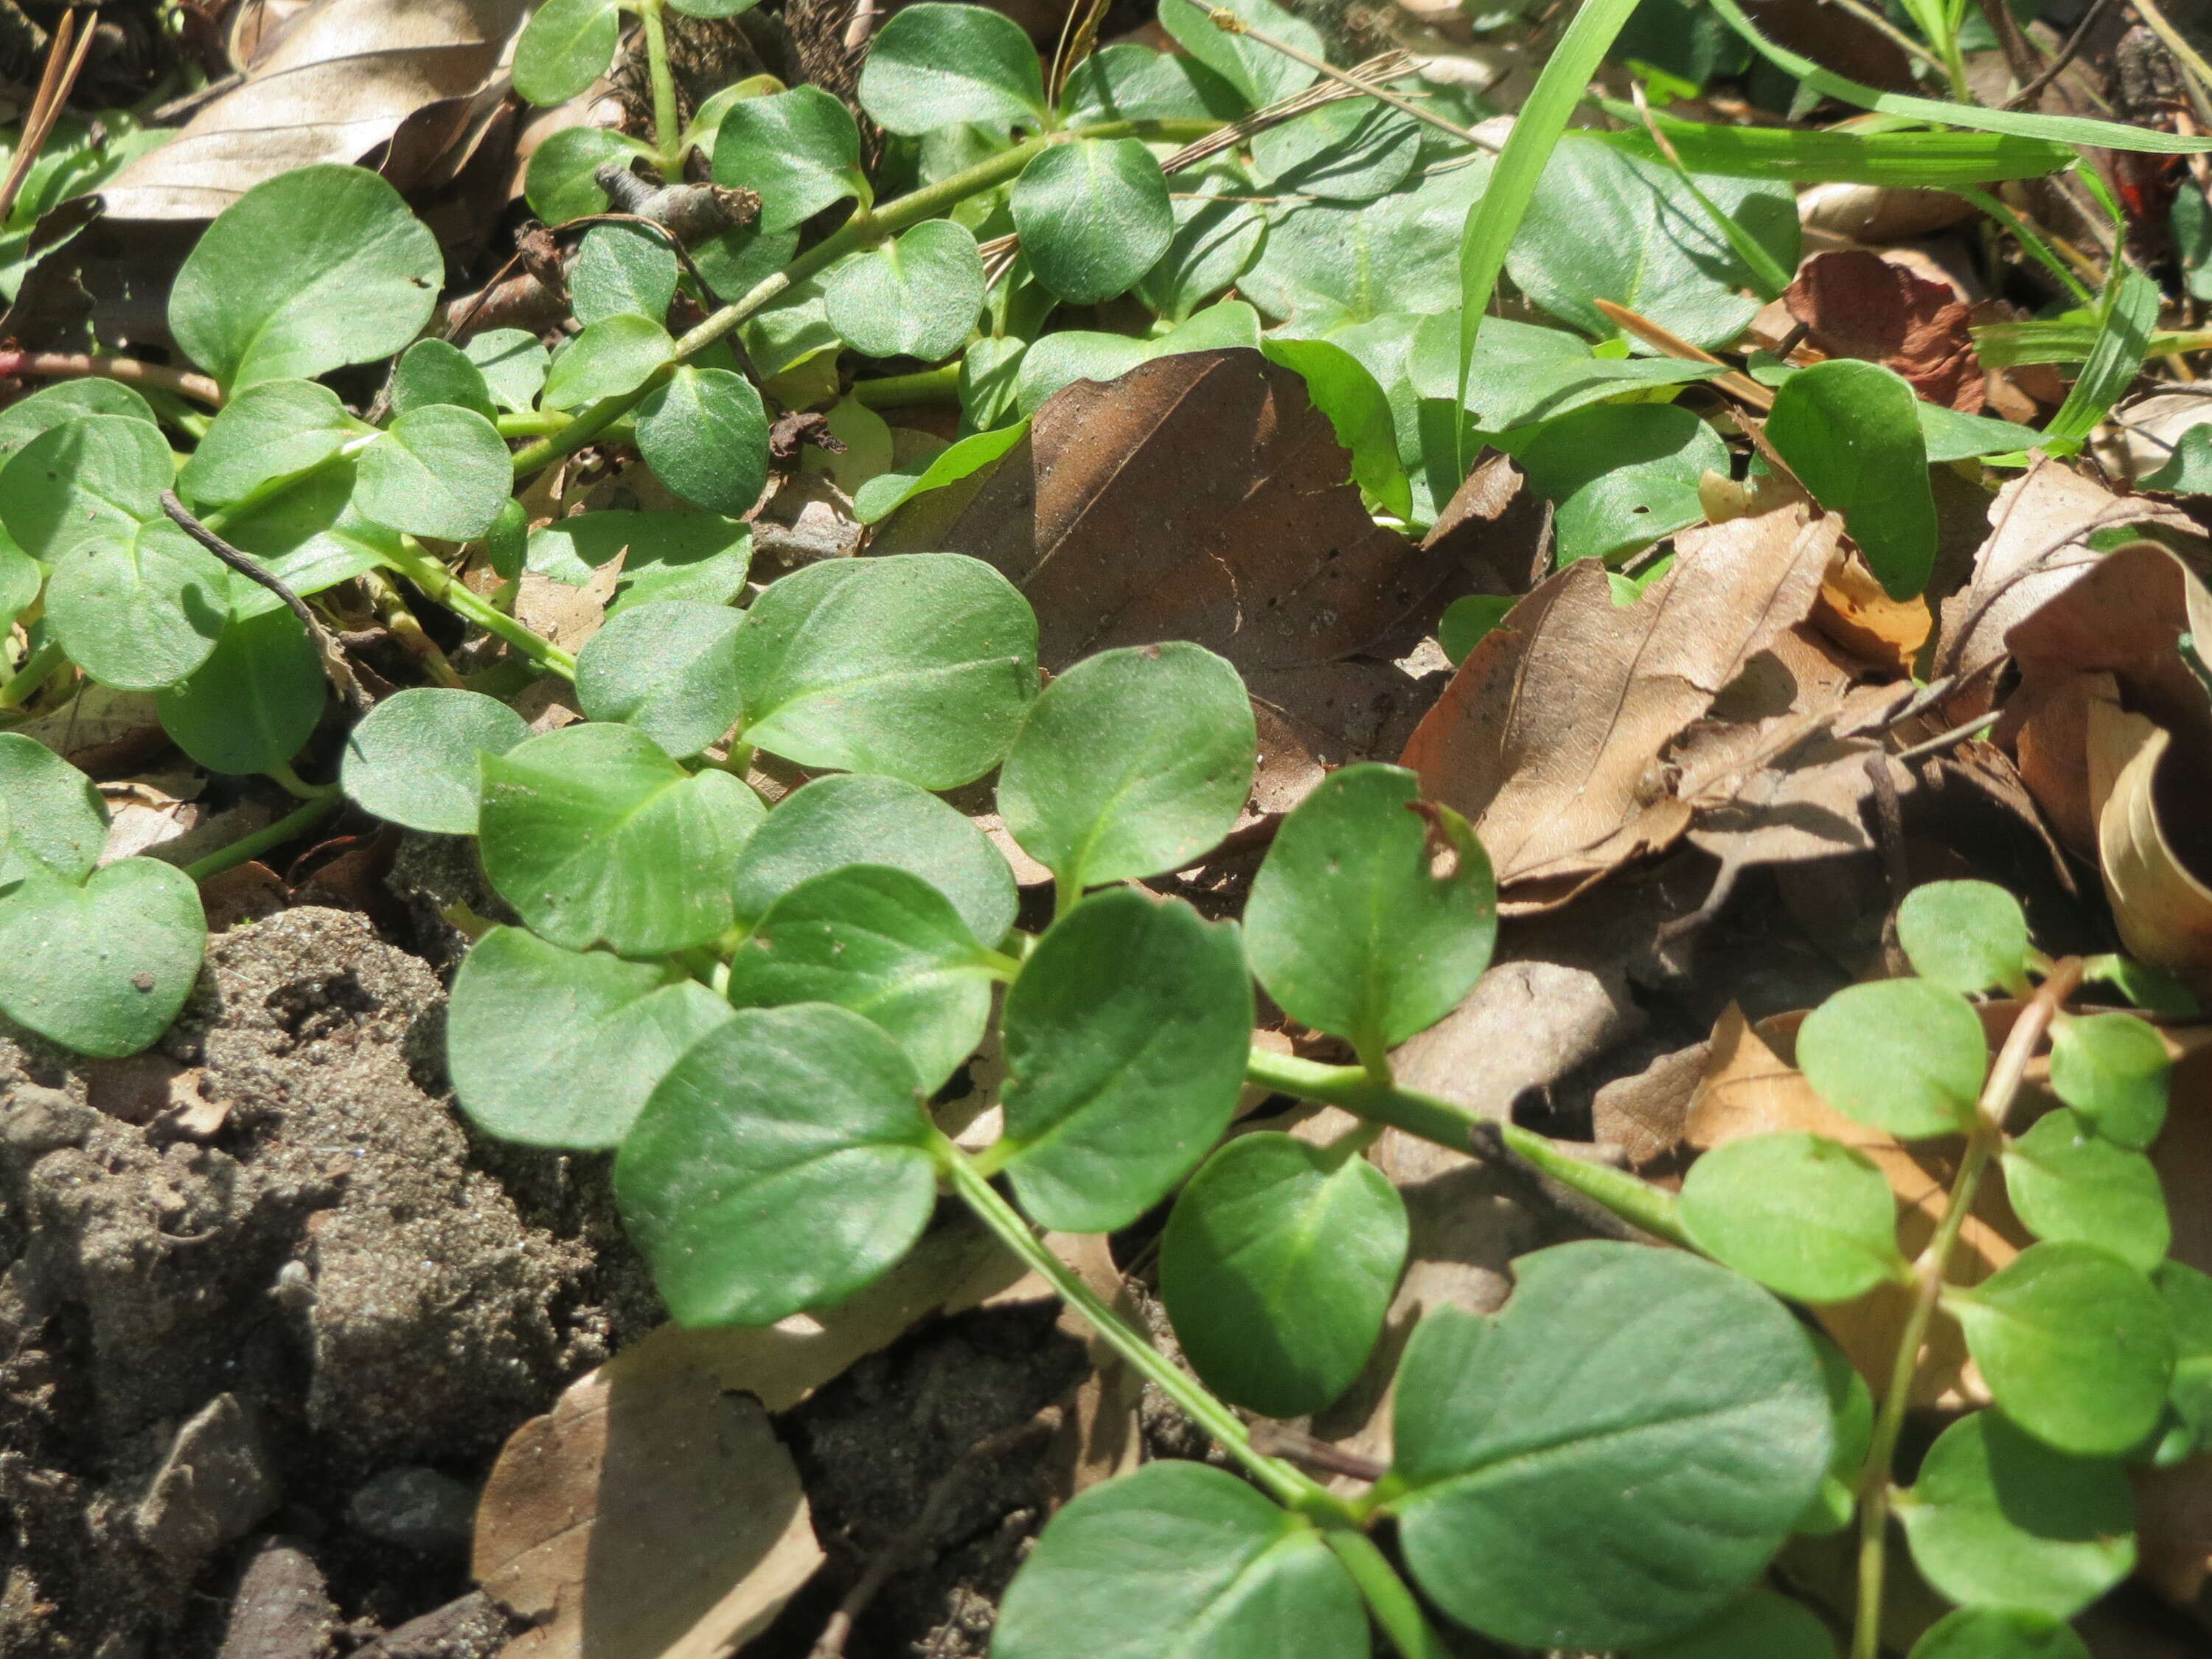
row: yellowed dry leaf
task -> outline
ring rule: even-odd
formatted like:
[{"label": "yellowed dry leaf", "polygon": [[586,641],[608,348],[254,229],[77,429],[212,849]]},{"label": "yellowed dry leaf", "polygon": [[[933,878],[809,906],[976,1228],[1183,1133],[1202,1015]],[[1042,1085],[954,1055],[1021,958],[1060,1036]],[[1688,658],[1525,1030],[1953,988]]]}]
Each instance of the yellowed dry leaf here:
[{"label": "yellowed dry leaf", "polygon": [[1689,826],[1692,810],[1672,793],[1659,765],[1663,753],[1755,656],[1808,614],[1841,532],[1833,515],[1809,521],[1794,507],[1683,534],[1674,568],[1630,607],[1615,606],[1603,567],[1585,560],[1545,581],[1474,647],[1405,749],[1404,762],[1420,774],[1425,793],[1474,819],[1503,886],[1524,888],[1523,904],[1559,902],[1631,858],[1670,843]]},{"label": "yellowed dry leaf", "polygon": [[502,1449],[479,1504],[471,1570],[488,1594],[535,1625],[502,1650],[508,1659],[715,1659],[762,1632],[823,1561],[798,1473],[757,1401],[726,1391],[713,1376],[699,1370],[602,1368],[570,1386],[550,1412],[522,1425]]}]

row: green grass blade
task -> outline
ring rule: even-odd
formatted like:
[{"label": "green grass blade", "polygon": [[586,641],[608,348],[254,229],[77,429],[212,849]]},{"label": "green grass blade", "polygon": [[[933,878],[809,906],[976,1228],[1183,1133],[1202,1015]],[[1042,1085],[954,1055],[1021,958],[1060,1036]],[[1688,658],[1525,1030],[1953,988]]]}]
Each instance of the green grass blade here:
[{"label": "green grass blade", "polygon": [[2102,299],[2096,340],[2064,403],[2044,430],[2050,447],[2077,449],[2142,368],[2160,298],[2156,283],[2124,261],[2117,264]]},{"label": "green grass blade", "polygon": [[[1684,121],[1654,112],[1651,118],[1692,173],[1799,184],[1836,182],[1902,188],[1941,189],[2045,176],[2074,165],[2078,156],[2070,146],[2043,139],[1981,132],[1918,131],[1869,134],[1736,126]],[[1648,159],[1658,159],[1658,150],[1646,133],[1634,131],[1602,134],[1607,143]],[[1616,118],[1641,125],[1634,106],[1601,99],[1599,106]]]},{"label": "green grass blade", "polygon": [[[2100,337],[2100,326],[2094,320],[2046,320],[1986,325],[1972,331],[1978,354],[1984,367],[1994,369],[2036,364],[2084,362],[2091,356]],[[2152,332],[2146,344],[2145,356],[2154,358],[2212,349],[2212,330]]]},{"label": "green grass blade", "polygon": [[[1482,197],[1469,211],[1461,246],[1462,307],[1458,386],[1460,407],[1465,406],[1475,342],[1509,249],[1555,145],[1606,54],[1638,4],[1638,0],[1585,0],[1538,76],[1495,163]],[[1462,477],[1468,466],[1462,437],[1457,459]]]},{"label": "green grass blade", "polygon": [[1760,54],[1785,72],[1823,94],[1869,110],[1982,131],[2141,153],[2190,154],[2212,150],[2212,138],[2186,138],[2165,132],[2094,119],[1996,110],[1885,92],[1835,74],[1771,41],[1759,32],[1734,0],[1710,0],[1715,12]]}]

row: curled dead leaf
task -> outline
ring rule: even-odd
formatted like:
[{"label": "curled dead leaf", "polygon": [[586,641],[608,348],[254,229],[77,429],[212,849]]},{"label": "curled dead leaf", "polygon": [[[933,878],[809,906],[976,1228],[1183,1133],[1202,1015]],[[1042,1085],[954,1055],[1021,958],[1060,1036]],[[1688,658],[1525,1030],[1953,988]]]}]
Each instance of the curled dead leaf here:
[{"label": "curled dead leaf", "polygon": [[2092,805],[2096,815],[2100,864],[2116,926],[2129,955],[2173,974],[2201,994],[2212,994],[2212,886],[2204,878],[2205,825],[2212,820],[2212,781],[2202,751],[2176,743],[2172,733],[2102,697],[2088,704],[2086,737]]},{"label": "curled dead leaf", "polygon": [[1812,343],[1830,356],[1878,362],[1904,377],[1922,398],[1967,412],[1978,412],[1984,402],[1984,374],[1969,334],[1969,309],[1948,284],[1928,280],[1903,264],[1862,248],[1818,252],[1804,263],[1785,295],[1790,313],[1808,329]]},{"label": "curled dead leaf", "polygon": [[1615,606],[1605,569],[1584,560],[1545,581],[1472,650],[1406,747],[1403,761],[1421,775],[1425,792],[1474,820],[1504,888],[1518,888],[1508,908],[1557,904],[1628,860],[1671,843],[1690,826],[1692,810],[1671,790],[1661,761],[1668,748],[1756,656],[1809,612],[1841,533],[1834,515],[1811,520],[1796,507],[1682,534],[1674,567],[1629,607]]},{"label": "curled dead leaf", "polygon": [[532,8],[526,0],[319,0],[261,36],[244,82],[198,111],[173,141],[131,164],[102,191],[111,218],[136,220],[210,219],[255,184],[313,162],[354,163],[389,143],[387,173],[401,189],[445,182],[457,169],[506,99],[506,54]]}]

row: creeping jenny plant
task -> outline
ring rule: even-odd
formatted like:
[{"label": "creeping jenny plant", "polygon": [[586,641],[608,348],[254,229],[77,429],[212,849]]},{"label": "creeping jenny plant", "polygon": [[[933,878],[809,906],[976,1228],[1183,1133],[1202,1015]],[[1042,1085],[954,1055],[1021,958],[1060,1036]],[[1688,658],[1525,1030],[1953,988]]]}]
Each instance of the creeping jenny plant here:
[{"label": "creeping jenny plant", "polygon": [[[1230,1468],[1163,1462],[1082,1495],[1055,1516],[1006,1598],[995,1648],[1006,1656],[1364,1655],[1372,1626],[1415,1659],[1447,1652],[1439,1619],[1529,1647],[1788,1659],[1832,1651],[1822,1622],[1763,1581],[1792,1535],[1860,1528],[1856,1656],[1877,1651],[1894,1517],[1918,1572],[1959,1609],[1924,1635],[1920,1659],[2068,1651],[2064,1625],[2131,1564],[2128,1465],[2172,1463],[2212,1437],[2212,1282],[2165,1259],[2171,1229],[2145,1153],[2165,1115],[2166,1049],[2142,1019],[2069,1007],[2089,963],[2039,957],[2010,897],[1972,883],[1921,889],[1899,921],[1917,976],[1847,989],[1805,1020],[1796,1060],[1826,1103],[1863,1128],[1960,1147],[1942,1224],[1908,1262],[1890,1185],[1863,1152],[1817,1133],[1759,1135],[1707,1153],[1676,1196],[1396,1083],[1391,1051],[1452,1010],[1489,963],[1496,893],[1475,834],[1400,768],[1364,763],[1329,775],[1280,823],[1239,924],[1130,886],[1200,859],[1237,824],[1254,778],[1255,724],[1237,671],[1194,643],[1099,652],[1040,685],[1037,619],[998,569],[951,552],[827,561],[749,586],[750,530],[782,404],[832,400],[842,351],[905,364],[834,403],[864,520],[993,465],[1059,387],[1170,351],[1255,346],[1304,379],[1379,518],[1425,528],[1484,442],[1516,455],[1557,505],[1565,550],[1623,560],[1691,520],[1719,440],[1665,395],[1709,367],[1624,356],[1607,310],[1625,246],[1643,310],[1690,337],[1724,343],[1799,250],[1790,185],[1825,179],[1963,188],[2072,167],[2075,144],[2174,149],[2161,135],[1878,94],[1802,64],[1719,0],[1728,26],[1824,94],[1956,130],[1808,133],[1663,121],[1560,137],[1632,0],[1586,0],[1496,156],[1429,104],[1356,102],[1311,29],[1267,0],[1159,8],[1185,56],[1116,46],[1046,76],[1021,29],[995,10],[922,3],[883,26],[857,93],[887,142],[872,170],[852,111],[818,88],[744,82],[681,121],[659,0],[547,0],[519,42],[516,88],[556,104],[598,78],[635,15],[655,105],[651,137],[571,128],[535,153],[526,189],[549,222],[596,219],[604,166],[705,164],[761,199],[758,220],[679,249],[632,223],[580,227],[571,337],[428,334],[444,270],[435,239],[374,173],[313,167],[258,185],[209,228],[174,285],[170,329],[220,398],[212,416],[106,379],[58,384],[0,413],[0,602],[28,644],[0,684],[0,712],[33,705],[72,676],[153,695],[169,737],[211,772],[272,776],[301,801],[276,823],[182,871],[144,857],[99,866],[106,811],[86,776],[25,735],[0,731],[0,1012],[84,1054],[127,1055],[157,1040],[193,986],[205,935],[195,883],[307,830],[343,799],[397,826],[475,839],[487,878],[520,924],[483,930],[453,982],[448,1061],[460,1105],[491,1133],[544,1146],[611,1149],[622,1213],[678,1320],[755,1325],[838,1302],[898,1263],[949,1191],[1221,1446]],[[1533,1162],[1655,1241],[1579,1243],[1526,1255],[1501,1313],[1431,1312],[1397,1363],[1390,1467],[1349,1498],[1256,1446],[1242,1411],[1289,1418],[1329,1406],[1372,1364],[1409,1244],[1404,1203],[1364,1153],[1382,1127]],[[1899,597],[1920,592],[1935,555],[1928,460],[2076,445],[2142,360],[2123,350],[2142,280],[2121,267],[2094,313],[2093,364],[2051,432],[1931,417],[1887,369],[1836,362],[1783,379],[1765,435]],[[507,662],[366,702],[308,600],[362,582],[404,611],[405,586],[505,644]],[[1190,1370],[1170,1363],[1060,1263],[1037,1231],[1120,1230],[1166,1205],[1158,1285]],[[632,449],[684,509],[594,511],[530,526],[517,489],[591,441]],[[1956,1321],[1993,1401],[1947,1429],[1903,1486],[1896,1454],[1923,1340],[1935,1320]],[[520,575],[583,582],[622,555],[607,625],[573,654],[513,616]],[[1001,1136],[969,1153],[940,1131],[930,1100],[994,1030],[1006,1061]],[[1863,1381],[1802,1310],[1903,1291],[1908,1310],[1887,1373]],[[1055,883],[1049,924],[1026,933],[1005,858],[939,794],[992,776],[1006,828]],[[1998,1182],[2036,1243],[1972,1288],[1945,1274],[1976,1191]],[[1252,1084],[1359,1120],[1329,1145],[1231,1124]],[[957,397],[957,440],[898,460],[872,403]],[[1355,1062],[1326,1066],[1252,1046],[1256,988]],[[504,698],[540,673],[570,680],[584,721],[536,735]],[[334,783],[296,774],[331,681],[348,714]],[[1156,320],[1142,337],[1070,325],[1066,309],[1127,299]],[[817,775],[771,806],[744,781],[755,752]],[[388,361],[386,395],[358,414],[322,377]],[[2021,1081],[2046,1037],[2058,1108],[2026,1122]],[[1485,318],[1501,274],[1562,328]],[[706,319],[671,335],[678,296]]]}]

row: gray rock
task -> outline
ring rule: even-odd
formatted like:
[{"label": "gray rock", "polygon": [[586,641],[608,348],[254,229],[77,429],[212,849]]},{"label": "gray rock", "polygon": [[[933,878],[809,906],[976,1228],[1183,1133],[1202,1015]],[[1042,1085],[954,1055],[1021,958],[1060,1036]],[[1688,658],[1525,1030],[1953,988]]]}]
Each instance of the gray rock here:
[{"label": "gray rock", "polygon": [[465,1484],[431,1468],[411,1465],[380,1473],[354,1494],[347,1515],[354,1528],[373,1538],[427,1555],[457,1554],[467,1547],[472,1534],[477,1495]]},{"label": "gray rock", "polygon": [[264,1440],[249,1412],[233,1394],[220,1395],[179,1428],[131,1519],[139,1539],[182,1573],[193,1572],[222,1546],[241,1537],[275,1508],[282,1492]]},{"label": "gray rock", "polygon": [[235,1593],[233,1607],[217,1659],[325,1659],[331,1650],[337,1618],[321,1571],[302,1549],[287,1540],[274,1536],[263,1539],[248,1561]]}]

